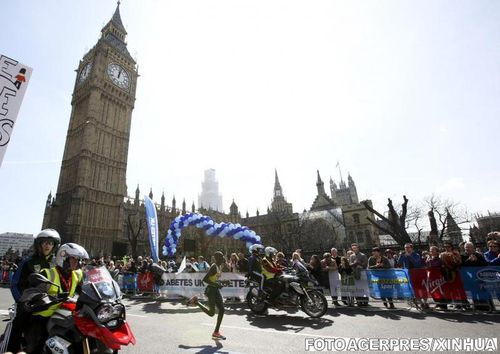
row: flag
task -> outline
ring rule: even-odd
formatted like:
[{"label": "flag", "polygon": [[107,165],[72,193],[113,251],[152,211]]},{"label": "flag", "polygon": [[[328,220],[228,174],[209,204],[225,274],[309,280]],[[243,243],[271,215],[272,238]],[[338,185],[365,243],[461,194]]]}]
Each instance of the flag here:
[{"label": "flag", "polygon": [[151,250],[151,256],[154,262],[158,262],[159,258],[158,253],[158,225],[156,209],[152,200],[148,196],[144,196],[144,203],[146,211],[146,216],[148,227],[148,231]]},{"label": "flag", "polygon": [[337,161],[336,167],[339,167],[339,161]]},{"label": "flag", "polygon": [[16,119],[33,69],[17,61],[0,54],[0,167],[10,140]]},{"label": "flag", "polygon": [[176,274],[180,274],[186,267],[186,257],[185,255],[180,265]]}]

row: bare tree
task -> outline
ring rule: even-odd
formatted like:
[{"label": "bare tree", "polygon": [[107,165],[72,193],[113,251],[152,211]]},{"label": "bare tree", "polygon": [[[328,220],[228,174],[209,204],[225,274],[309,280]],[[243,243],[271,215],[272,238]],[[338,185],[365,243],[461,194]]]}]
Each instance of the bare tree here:
[{"label": "bare tree", "polygon": [[132,258],[137,258],[137,248],[139,239],[143,228],[146,222],[143,218],[139,217],[137,212],[135,213],[129,213],[127,216],[127,237],[131,247]]},{"label": "bare tree", "polygon": [[405,195],[403,197],[404,202],[401,206],[401,211],[398,213],[395,209],[392,200],[388,197],[388,217],[385,216],[373,208],[368,201],[361,202],[365,207],[365,208],[379,217],[382,221],[383,225],[374,220],[369,217],[366,218],[370,223],[383,232],[390,235],[398,244],[403,245],[406,243],[411,243],[412,241],[407,232],[406,228],[407,226],[408,200]]},{"label": "bare tree", "polygon": [[459,203],[434,195],[431,196],[425,199],[426,206],[430,209],[428,213],[429,219],[431,226],[431,235],[435,233],[438,239],[442,241],[444,235],[448,226],[448,222],[451,218],[455,221],[456,225],[461,225],[470,223],[471,219],[468,211]]},{"label": "bare tree", "polygon": [[406,230],[415,230],[416,236],[416,242],[421,245],[422,241],[422,235],[424,215],[423,210],[419,205],[413,205],[408,208],[407,215],[405,222]]},{"label": "bare tree", "polygon": [[301,218],[298,229],[298,238],[297,247],[309,251],[328,251],[331,247],[339,245],[339,237],[337,229],[338,227],[336,220],[329,216],[327,217],[312,217],[310,212]]}]

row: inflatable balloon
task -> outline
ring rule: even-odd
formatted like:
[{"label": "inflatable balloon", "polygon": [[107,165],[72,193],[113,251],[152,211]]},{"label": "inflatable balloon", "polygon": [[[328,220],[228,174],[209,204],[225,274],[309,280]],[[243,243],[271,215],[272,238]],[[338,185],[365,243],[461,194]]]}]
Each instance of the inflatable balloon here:
[{"label": "inflatable balloon", "polygon": [[194,226],[198,228],[202,228],[205,232],[207,236],[217,236],[221,238],[228,237],[245,242],[247,247],[249,247],[254,244],[261,244],[261,237],[247,227],[239,224],[225,223],[215,223],[210,217],[195,213],[190,213],[176,217],[171,223],[166,236],[163,248],[163,255],[171,257],[175,254],[178,241],[181,235],[181,230],[185,227],[190,226]]}]

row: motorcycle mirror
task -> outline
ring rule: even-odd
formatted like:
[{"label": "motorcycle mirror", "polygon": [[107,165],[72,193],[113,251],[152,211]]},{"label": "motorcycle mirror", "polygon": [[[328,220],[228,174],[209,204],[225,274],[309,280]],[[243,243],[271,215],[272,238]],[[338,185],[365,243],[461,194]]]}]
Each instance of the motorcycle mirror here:
[{"label": "motorcycle mirror", "polygon": [[52,282],[46,278],[46,277],[39,273],[33,273],[29,275],[28,280],[29,284],[33,286],[37,286],[41,284],[50,284],[59,287],[58,285]]}]

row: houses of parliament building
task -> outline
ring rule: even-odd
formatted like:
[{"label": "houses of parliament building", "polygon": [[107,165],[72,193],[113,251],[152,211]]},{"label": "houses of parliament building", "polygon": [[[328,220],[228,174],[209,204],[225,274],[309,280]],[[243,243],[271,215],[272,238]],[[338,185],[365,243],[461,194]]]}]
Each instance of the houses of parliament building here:
[{"label": "houses of parliament building", "polygon": [[[94,256],[106,255],[149,254],[144,206],[138,185],[134,197],[127,197],[126,174],[132,112],[134,107],[138,74],[137,65],[127,49],[126,37],[127,33],[122,22],[118,4],[113,16],[101,31],[101,35],[95,46],[86,53],[79,63],[71,102],[72,108],[56,195],[48,195],[43,221],[43,228],[51,227],[59,231],[64,242],[74,242],[82,245]],[[346,248],[353,242],[358,242],[364,249],[378,243],[378,232],[366,218],[374,216],[359,202],[354,180],[349,175],[347,185],[342,179],[338,185],[330,179],[330,190],[328,195],[318,170],[316,178],[317,194],[309,210],[297,213],[285,198],[278,176],[275,170],[274,194],[269,209],[264,213],[257,212],[255,216],[241,215],[235,202],[231,204],[228,214],[215,210],[207,210],[200,208],[198,212],[212,217],[215,221],[239,223],[249,227],[262,237],[263,243],[288,253],[300,247],[307,253],[328,251],[331,247]],[[199,229],[188,228],[183,231],[177,253],[189,255],[208,255],[218,248],[228,252],[245,251],[245,243],[238,241],[204,236]],[[175,197],[168,206],[163,194],[157,206],[160,240],[162,244],[170,223],[176,216],[189,211],[195,211],[194,203],[187,209],[185,200],[178,207]],[[150,198],[155,197],[150,190]]]}]

